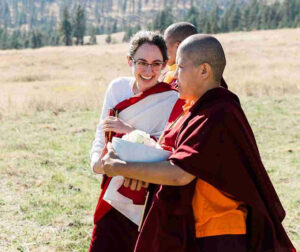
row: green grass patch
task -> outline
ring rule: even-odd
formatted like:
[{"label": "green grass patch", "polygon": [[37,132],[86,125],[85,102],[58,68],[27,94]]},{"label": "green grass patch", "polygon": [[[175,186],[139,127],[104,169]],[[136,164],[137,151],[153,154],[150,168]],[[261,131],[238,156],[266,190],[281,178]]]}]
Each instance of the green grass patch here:
[{"label": "green grass patch", "polygon": [[[37,112],[32,115],[2,118],[0,129],[0,173],[1,177],[0,186],[0,244],[1,251],[87,251],[93,226],[93,214],[99,194],[99,179],[91,171],[89,165],[89,153],[99,116],[99,111],[82,111],[54,113],[50,111]],[[293,242],[300,248],[299,211],[300,198],[299,193],[299,162],[299,121],[300,101],[299,96],[291,95],[279,97],[262,97],[258,99],[253,97],[245,97],[241,99],[243,107],[255,134],[262,158],[277,191],[286,210],[287,214],[284,224]]]}]

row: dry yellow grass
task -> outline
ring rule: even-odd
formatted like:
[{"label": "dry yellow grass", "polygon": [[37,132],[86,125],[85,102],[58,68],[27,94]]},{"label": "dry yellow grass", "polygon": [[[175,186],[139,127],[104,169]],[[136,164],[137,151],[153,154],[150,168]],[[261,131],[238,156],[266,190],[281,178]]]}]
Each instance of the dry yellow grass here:
[{"label": "dry yellow grass", "polygon": [[300,77],[299,73],[300,65],[300,29],[288,29],[284,30],[276,30],[249,32],[242,32],[225,34],[221,34],[216,36],[222,42],[227,58],[227,66],[224,75],[229,84],[231,89],[242,95],[260,96],[263,95],[282,95],[286,93],[298,93],[300,89]]},{"label": "dry yellow grass", "polygon": [[[122,42],[125,32],[117,32],[119,33],[115,33],[111,34],[112,41],[111,43],[113,44],[118,43],[122,43]],[[106,41],[105,41],[107,37],[107,34],[102,34],[104,35],[97,35],[96,37],[98,46],[99,45],[107,45]],[[84,43],[88,43],[89,41],[90,36],[85,36],[84,39]]]},{"label": "dry yellow grass", "polygon": [[0,98],[0,112],[5,113],[24,112],[34,110],[42,110],[45,108],[51,108],[55,110],[75,108],[91,108],[98,107],[106,86],[111,80],[117,76],[130,74],[126,65],[126,59],[120,55],[126,55],[127,44],[119,44],[121,45],[74,47],[44,48],[36,50],[8,51],[0,51],[0,85],[1,89]]},{"label": "dry yellow grass", "polygon": [[[0,51],[0,231],[0,251],[87,251],[92,228],[92,216],[97,199],[99,183],[89,168],[88,154],[98,119],[104,92],[108,84],[113,78],[131,74],[126,62],[127,44],[75,47],[42,48],[37,50]],[[300,67],[300,29],[288,30],[265,31],[223,34],[217,35],[223,44],[227,57],[228,65],[224,75],[231,89],[241,96],[246,113],[253,128],[266,167],[287,212],[284,225],[295,246],[300,250],[299,199],[299,141],[299,82],[300,78],[297,72]],[[37,111],[44,113],[33,113]]]},{"label": "dry yellow grass", "polygon": [[[102,45],[97,46],[44,48],[33,50],[29,49],[16,51],[17,50],[0,51],[0,114],[25,112],[50,108],[57,110],[75,108],[94,108],[98,107],[107,84],[114,78],[130,74],[130,70],[127,65],[126,58],[128,44]],[[287,29],[287,30],[244,32],[217,35],[224,47],[228,63],[224,75],[232,90],[241,95],[259,96],[264,95],[282,95],[288,93],[299,93],[300,76],[297,72],[300,68],[300,29]]]}]

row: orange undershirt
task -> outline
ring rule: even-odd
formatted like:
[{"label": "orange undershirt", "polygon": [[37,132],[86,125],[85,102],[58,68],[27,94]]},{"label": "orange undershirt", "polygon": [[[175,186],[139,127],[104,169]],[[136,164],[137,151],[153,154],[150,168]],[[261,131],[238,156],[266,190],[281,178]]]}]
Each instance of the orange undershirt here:
[{"label": "orange undershirt", "polygon": [[177,68],[177,66],[178,65],[174,64],[170,66],[169,65],[169,69],[165,76],[163,80],[163,82],[168,83],[168,84],[171,83],[174,78],[174,75]]},{"label": "orange undershirt", "polygon": [[[198,178],[196,184],[195,190],[192,203],[195,221],[196,238],[212,236],[234,234],[246,234],[246,221],[247,211],[242,202],[237,201],[211,185]],[[183,108],[185,114],[192,106],[196,102],[192,101],[186,101],[186,103]]]}]

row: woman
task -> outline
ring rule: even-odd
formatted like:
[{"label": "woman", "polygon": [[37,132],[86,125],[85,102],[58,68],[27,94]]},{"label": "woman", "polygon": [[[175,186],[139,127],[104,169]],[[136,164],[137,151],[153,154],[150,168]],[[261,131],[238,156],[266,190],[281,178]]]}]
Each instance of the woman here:
[{"label": "woman", "polygon": [[[119,134],[125,134],[137,129],[147,132],[152,136],[158,139],[162,132],[174,105],[178,99],[178,93],[170,85],[163,83],[158,83],[158,79],[167,62],[167,50],[163,37],[155,33],[147,31],[141,31],[136,34],[130,42],[129,52],[127,58],[129,66],[132,70],[133,77],[124,77],[114,80],[109,86],[105,96],[100,122],[97,128],[96,135],[91,152],[91,166],[94,172],[103,174],[101,155],[105,149],[105,133],[111,132]],[[126,209],[118,208],[118,211],[107,202],[103,197],[109,185],[112,184],[112,178],[107,178],[104,174],[104,182],[102,182],[102,190],[95,213],[94,220],[94,228],[90,246],[90,251],[133,251],[138,234],[138,230],[137,221],[129,218],[125,213],[128,209],[128,205],[126,205]],[[138,205],[142,205],[141,198],[141,194],[134,191],[129,191],[124,186],[118,191],[132,200],[131,209],[135,209]],[[132,189],[136,188],[140,189],[141,184],[136,181],[132,181],[130,188]],[[118,112],[118,117],[113,117],[110,111]]]}]

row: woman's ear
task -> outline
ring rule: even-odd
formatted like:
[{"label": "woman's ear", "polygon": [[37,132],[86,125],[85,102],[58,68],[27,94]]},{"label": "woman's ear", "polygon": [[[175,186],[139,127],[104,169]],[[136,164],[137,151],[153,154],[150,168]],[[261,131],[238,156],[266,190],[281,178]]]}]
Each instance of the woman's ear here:
[{"label": "woman's ear", "polygon": [[127,58],[128,64],[131,68],[133,64],[132,63],[131,57],[129,56],[127,56]]}]

